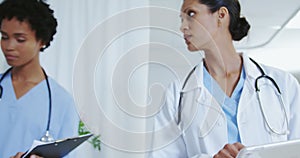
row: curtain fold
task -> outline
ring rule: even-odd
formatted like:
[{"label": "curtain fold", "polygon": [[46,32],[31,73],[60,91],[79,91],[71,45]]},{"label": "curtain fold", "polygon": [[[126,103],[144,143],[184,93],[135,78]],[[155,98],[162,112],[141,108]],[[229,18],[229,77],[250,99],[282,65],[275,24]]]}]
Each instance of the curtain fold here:
[{"label": "curtain fold", "polygon": [[[144,153],[135,154],[118,149],[127,142],[134,141],[122,136],[122,132],[113,128],[105,127],[112,124],[121,129],[127,129],[130,131],[144,131],[145,122],[142,118],[137,120],[122,110],[116,102],[111,85],[116,85],[121,83],[112,79],[117,71],[116,69],[122,58],[132,51],[135,47],[139,47],[143,43],[149,43],[149,29],[135,29],[131,32],[129,31],[113,38],[104,50],[92,50],[96,53],[103,54],[103,56],[98,56],[96,67],[93,67],[92,62],[87,59],[85,63],[76,63],[77,56],[80,56],[80,49],[82,45],[91,33],[96,29],[120,14],[125,14],[123,19],[116,19],[119,20],[118,24],[105,26],[105,32],[95,32],[99,38],[93,42],[100,44],[111,38],[112,34],[121,30],[127,25],[134,21],[127,21],[131,18],[126,12],[139,7],[144,7],[148,5],[148,0],[131,0],[127,1],[119,0],[97,0],[82,1],[78,0],[69,1],[52,0],[48,1],[54,10],[58,21],[58,31],[51,46],[41,56],[41,62],[46,71],[70,92],[74,94],[73,75],[76,70],[76,65],[85,69],[95,69],[94,78],[86,79],[94,84],[94,89],[81,89],[88,94],[94,93],[97,97],[98,107],[106,116],[108,122],[98,121],[101,126],[97,125],[90,128],[100,128],[101,138],[105,141],[101,145],[101,152],[97,152],[96,149],[91,149],[92,145],[86,143],[76,151],[77,157],[144,157]],[[142,93],[133,94],[135,98],[140,98],[140,102],[145,102],[147,84],[148,72],[147,67],[145,67],[134,76],[135,80],[134,86],[140,87],[132,91],[138,91]],[[96,108],[88,105],[80,105],[79,109]],[[120,144],[112,141],[108,138],[112,138],[119,136],[119,140]],[[138,56],[134,56],[130,60],[124,62],[136,61]],[[141,53],[144,53],[146,58],[148,51],[145,47]],[[122,77],[129,76],[126,74],[118,74]],[[144,140],[136,140],[142,144]],[[125,102],[123,106],[130,105]],[[90,52],[86,52],[88,58]],[[143,18],[147,20],[148,16]],[[122,78],[119,80],[128,80]],[[87,114],[87,117],[93,117]],[[89,113],[88,110],[83,112]]]}]

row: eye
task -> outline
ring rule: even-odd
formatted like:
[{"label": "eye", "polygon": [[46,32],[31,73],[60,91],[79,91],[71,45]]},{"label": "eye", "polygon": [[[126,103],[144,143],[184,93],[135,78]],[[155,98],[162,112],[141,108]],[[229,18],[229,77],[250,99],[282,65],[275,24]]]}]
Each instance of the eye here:
[{"label": "eye", "polygon": [[191,10],[187,12],[187,14],[189,17],[193,17],[196,13],[193,11]]},{"label": "eye", "polygon": [[24,38],[17,38],[17,42],[22,43],[26,41]]},{"label": "eye", "polygon": [[1,37],[2,40],[7,40],[8,38],[8,36],[2,34]]}]

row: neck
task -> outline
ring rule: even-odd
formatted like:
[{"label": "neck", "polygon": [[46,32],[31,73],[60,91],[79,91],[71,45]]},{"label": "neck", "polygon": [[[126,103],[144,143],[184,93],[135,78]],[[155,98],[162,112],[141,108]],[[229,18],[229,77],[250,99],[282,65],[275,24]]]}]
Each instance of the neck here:
[{"label": "neck", "polygon": [[15,81],[19,81],[32,82],[37,83],[43,80],[45,77],[41,66],[39,64],[34,66],[25,65],[27,66],[13,67],[12,70],[12,80]]},{"label": "neck", "polygon": [[236,52],[233,46],[229,45],[226,46],[220,47],[214,47],[217,49],[213,50],[206,50],[205,53],[205,60],[204,58],[205,65],[210,74],[213,76],[227,77],[229,75],[235,74],[239,74],[241,70],[242,66],[242,60],[241,56],[237,53]]}]

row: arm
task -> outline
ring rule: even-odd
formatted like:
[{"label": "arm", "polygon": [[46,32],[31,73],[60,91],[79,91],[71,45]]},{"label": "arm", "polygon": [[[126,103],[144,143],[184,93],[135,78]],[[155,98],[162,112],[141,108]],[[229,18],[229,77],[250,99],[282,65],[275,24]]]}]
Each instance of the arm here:
[{"label": "arm", "polygon": [[152,149],[150,153],[150,157],[157,158],[171,157],[174,158],[179,157],[177,158],[187,157],[187,155],[184,142],[183,137],[179,135],[180,131],[176,124],[177,120],[177,111],[179,95],[179,84],[173,83],[168,88],[165,93],[164,102],[162,103],[162,107],[160,111],[155,115],[153,122],[153,133],[151,145]]},{"label": "arm", "polygon": [[[212,158],[212,156],[205,154],[197,152],[197,153],[193,152],[189,152],[189,150],[194,150],[186,148],[186,144],[191,143],[196,143],[194,142],[187,142],[185,138],[190,136],[184,135],[183,131],[178,128],[177,122],[178,114],[179,96],[181,88],[178,83],[174,82],[174,83],[170,85],[166,91],[165,95],[165,99],[163,105],[161,109],[154,118],[153,128],[152,149],[149,155],[153,158],[165,158],[169,157],[176,158],[188,158],[186,157],[195,158]],[[195,137],[195,141],[199,141]]]},{"label": "arm", "polygon": [[288,95],[289,103],[288,107],[290,110],[289,115],[290,113],[289,120],[289,126],[288,128],[290,133],[288,135],[288,140],[297,139],[299,139],[300,137],[300,125],[299,127],[300,121],[300,112],[299,114],[300,108],[300,87],[298,81],[292,76],[291,75],[289,81],[286,82],[288,85],[287,89],[289,93]]},{"label": "arm", "polygon": [[[79,120],[80,120],[74,104],[72,104],[72,107],[74,108],[70,108],[66,115],[65,114],[64,121],[64,126],[61,131],[60,134],[60,136],[65,137],[79,136],[78,135]],[[75,149],[72,151],[66,156],[63,158],[71,158],[76,157],[76,149]]]},{"label": "arm", "polygon": [[[79,116],[76,109],[75,104],[72,98],[68,96],[64,98],[70,98],[63,103],[63,104],[67,105],[66,106],[63,113],[63,118],[61,122],[62,125],[58,134],[58,138],[61,139],[67,138],[70,137],[78,136],[78,132],[79,122],[80,121]],[[75,149],[72,151],[66,156],[63,158],[71,158],[76,157],[76,149]]]},{"label": "arm", "polygon": [[68,107],[68,108],[65,109],[64,116],[62,122],[63,126],[62,126],[58,135],[59,138],[65,138],[69,137],[78,136],[78,132],[79,122],[80,121],[79,116],[75,107],[75,106],[74,102],[71,102]]}]

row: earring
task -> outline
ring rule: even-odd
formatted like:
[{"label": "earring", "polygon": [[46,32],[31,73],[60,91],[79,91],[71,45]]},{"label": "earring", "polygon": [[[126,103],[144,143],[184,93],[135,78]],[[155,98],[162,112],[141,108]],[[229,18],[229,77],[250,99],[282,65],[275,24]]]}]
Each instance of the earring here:
[{"label": "earring", "polygon": [[222,26],[221,25],[221,21],[222,20],[218,19],[218,27]]}]

